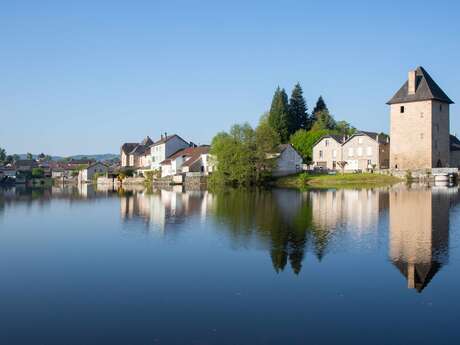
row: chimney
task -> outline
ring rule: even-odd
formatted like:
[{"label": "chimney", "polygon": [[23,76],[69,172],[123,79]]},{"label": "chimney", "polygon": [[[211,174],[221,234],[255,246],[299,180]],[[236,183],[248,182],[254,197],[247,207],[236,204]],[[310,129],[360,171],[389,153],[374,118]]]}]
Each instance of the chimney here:
[{"label": "chimney", "polygon": [[409,71],[408,76],[408,94],[411,95],[415,94],[416,90],[416,71]]},{"label": "chimney", "polygon": [[168,137],[167,132],[165,132],[165,139],[169,138]]},{"label": "chimney", "polygon": [[163,140],[164,136],[163,138],[163,134],[161,134],[161,140]]}]

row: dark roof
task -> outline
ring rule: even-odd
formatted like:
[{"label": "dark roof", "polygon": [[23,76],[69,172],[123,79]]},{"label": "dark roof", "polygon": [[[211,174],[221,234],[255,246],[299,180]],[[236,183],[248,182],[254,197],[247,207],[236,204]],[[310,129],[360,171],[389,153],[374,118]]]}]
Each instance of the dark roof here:
[{"label": "dark roof", "polygon": [[174,138],[177,138],[188,144],[190,144],[189,143],[179,136],[175,134],[168,136],[162,137],[162,138],[153,144],[153,146],[154,146],[165,143],[169,141]]},{"label": "dark roof", "polygon": [[315,146],[322,140],[326,138],[331,138],[333,139],[340,144],[341,144],[345,141],[345,137],[341,135],[331,134],[326,134],[319,138],[313,145],[314,146]]},{"label": "dark roof", "polygon": [[342,143],[344,144],[349,141],[353,138],[357,136],[361,136],[363,135],[367,136],[381,144],[385,144],[388,143],[389,136],[387,134],[374,132],[364,131],[358,131],[352,135],[345,141]]},{"label": "dark roof", "polygon": [[460,141],[456,136],[452,135],[450,135],[450,151],[460,151]]},{"label": "dark roof", "polygon": [[181,156],[190,157],[183,165],[188,165],[192,164],[195,160],[201,156],[201,154],[206,154],[210,151],[210,146],[204,145],[203,146],[195,147],[190,147],[177,151],[165,160],[160,163],[161,164],[166,165],[171,163],[171,161]]},{"label": "dark roof", "polygon": [[126,154],[128,154],[138,145],[140,144],[136,143],[124,143],[121,148],[121,150]]},{"label": "dark roof", "polygon": [[34,160],[17,160],[16,162],[15,160],[15,165],[18,166],[38,166],[38,163]]},{"label": "dark roof", "polygon": [[434,81],[428,73],[421,67],[416,68],[416,90],[415,94],[408,95],[408,81],[406,81],[400,89],[396,93],[386,104],[392,104],[409,102],[429,100],[436,100],[447,103],[452,104],[453,102],[444,92]]},{"label": "dark roof", "polygon": [[139,144],[146,146],[149,146],[153,144],[154,143],[152,139],[148,136]]}]

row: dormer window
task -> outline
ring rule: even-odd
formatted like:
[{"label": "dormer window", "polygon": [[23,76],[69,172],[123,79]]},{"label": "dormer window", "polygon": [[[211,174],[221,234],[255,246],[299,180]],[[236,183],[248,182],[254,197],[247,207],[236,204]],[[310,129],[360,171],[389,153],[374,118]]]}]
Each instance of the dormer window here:
[{"label": "dormer window", "polygon": [[402,115],[405,111],[405,107],[404,106],[400,106],[400,112]]}]

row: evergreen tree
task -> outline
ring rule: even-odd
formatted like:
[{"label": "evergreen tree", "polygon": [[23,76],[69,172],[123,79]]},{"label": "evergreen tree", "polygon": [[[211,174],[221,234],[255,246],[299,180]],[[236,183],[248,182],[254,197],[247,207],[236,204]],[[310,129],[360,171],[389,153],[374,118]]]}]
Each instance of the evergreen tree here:
[{"label": "evergreen tree", "polygon": [[320,96],[317,101],[315,108],[313,109],[312,116],[312,121],[315,122],[318,118],[317,114],[323,111],[325,111],[329,112],[328,108],[323,99],[322,96]]},{"label": "evergreen tree", "polygon": [[5,160],[7,155],[6,154],[6,150],[2,148],[0,148],[0,162],[6,161]]},{"label": "evergreen tree", "polygon": [[299,83],[294,86],[289,103],[289,117],[288,121],[289,127],[289,135],[294,134],[297,130],[302,129],[310,130],[311,125],[309,117],[307,112],[308,108],[307,107],[306,102],[303,96],[303,91]]},{"label": "evergreen tree", "polygon": [[289,129],[288,118],[289,114],[288,98],[285,90],[278,87],[275,92],[272,102],[269,114],[268,121],[269,124],[278,134],[282,143],[288,142],[289,136]]}]

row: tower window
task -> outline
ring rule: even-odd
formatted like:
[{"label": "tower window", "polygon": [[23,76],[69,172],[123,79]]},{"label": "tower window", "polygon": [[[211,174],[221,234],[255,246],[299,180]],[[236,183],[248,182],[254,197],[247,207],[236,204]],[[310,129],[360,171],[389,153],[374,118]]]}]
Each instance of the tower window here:
[{"label": "tower window", "polygon": [[440,104],[439,109],[442,113],[442,104]]},{"label": "tower window", "polygon": [[422,132],[420,135],[420,139],[424,139],[424,135]]},{"label": "tower window", "polygon": [[404,106],[400,106],[400,113],[404,113],[405,111],[405,107]]}]

